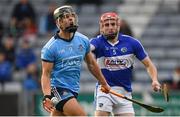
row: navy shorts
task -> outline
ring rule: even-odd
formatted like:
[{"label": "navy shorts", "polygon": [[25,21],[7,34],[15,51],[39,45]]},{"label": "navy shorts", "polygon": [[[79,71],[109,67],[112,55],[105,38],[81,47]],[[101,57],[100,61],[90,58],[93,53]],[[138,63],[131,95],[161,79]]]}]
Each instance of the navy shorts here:
[{"label": "navy shorts", "polygon": [[55,105],[56,110],[58,110],[62,112],[63,112],[63,107],[65,103],[69,100],[73,98],[77,98],[78,94],[74,92],[70,91],[72,90],[57,87],[52,87],[51,90],[51,95],[52,97],[56,97],[58,100],[59,101],[58,104]]}]

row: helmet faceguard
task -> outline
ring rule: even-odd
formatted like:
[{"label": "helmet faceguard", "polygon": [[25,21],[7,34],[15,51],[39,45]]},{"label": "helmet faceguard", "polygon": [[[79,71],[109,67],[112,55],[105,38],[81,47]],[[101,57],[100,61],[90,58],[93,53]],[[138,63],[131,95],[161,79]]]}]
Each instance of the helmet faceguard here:
[{"label": "helmet faceguard", "polygon": [[[114,39],[117,35],[119,31],[120,19],[118,15],[116,13],[112,12],[109,12],[102,14],[100,18],[100,32],[104,37],[105,35],[106,39]],[[116,22],[117,27],[117,31],[113,33],[109,34],[106,34],[103,30],[104,26],[104,22],[108,20],[115,20]]]},{"label": "helmet faceguard", "polygon": [[56,20],[60,18],[61,19],[62,19],[68,14],[74,15],[75,17],[75,22],[71,25],[67,27],[66,26],[64,30],[67,32],[71,32],[69,33],[75,32],[76,32],[76,31],[78,27],[78,19],[77,15],[71,6],[63,6],[58,8],[54,11],[54,19]]}]

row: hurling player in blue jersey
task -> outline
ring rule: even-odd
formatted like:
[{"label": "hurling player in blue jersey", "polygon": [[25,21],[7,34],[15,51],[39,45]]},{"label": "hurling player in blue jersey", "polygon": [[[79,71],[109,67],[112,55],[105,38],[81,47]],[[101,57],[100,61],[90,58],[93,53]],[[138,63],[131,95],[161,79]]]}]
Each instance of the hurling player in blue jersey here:
[{"label": "hurling player in blue jersey", "polygon": [[[95,76],[102,86],[106,91],[104,92],[109,93],[110,88],[101,72],[97,63],[90,50],[90,44],[88,38],[82,34],[76,31],[78,26],[78,19],[76,14],[73,10],[71,6],[63,6],[58,8],[54,11],[54,15],[56,22],[56,24],[60,31],[57,32],[55,36],[50,39],[43,48],[41,52],[42,66],[42,74],[41,78],[42,90],[44,95],[43,102],[43,106],[45,110],[51,113],[51,116],[85,116],[86,114],[83,109],[77,101],[76,97],[77,98],[80,86],[79,82],[81,65],[84,59],[87,64],[88,68],[93,75]],[[55,105],[53,105],[53,102],[58,103]]]},{"label": "hurling player in blue jersey", "polygon": [[[126,35],[119,34],[120,24],[120,19],[118,15],[116,13],[112,12],[108,12],[101,15],[100,20],[100,33],[102,33],[95,38],[91,39],[91,49],[95,55],[95,56],[103,74],[105,76],[106,80],[113,90],[114,90],[132,99],[131,94],[132,90],[131,85],[132,74],[134,59],[135,57],[141,61],[143,63],[147,70],[152,80],[152,87],[155,91],[159,90],[160,86],[160,85],[157,78],[157,70],[141,44],[138,40]],[[124,99],[122,99],[111,94],[107,94],[101,91],[99,86],[97,86],[95,93],[96,110],[95,113],[96,116],[108,116],[112,113],[117,116],[134,116],[134,110],[131,102]]]}]

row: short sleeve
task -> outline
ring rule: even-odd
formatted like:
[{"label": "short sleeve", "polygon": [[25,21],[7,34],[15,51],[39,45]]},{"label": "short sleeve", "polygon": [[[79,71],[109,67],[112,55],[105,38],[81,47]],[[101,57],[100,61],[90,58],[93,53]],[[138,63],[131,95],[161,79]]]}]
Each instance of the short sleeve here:
[{"label": "short sleeve", "polygon": [[90,44],[94,46],[95,48],[96,50],[98,46],[97,38],[96,40],[96,38],[92,38],[90,41]]},{"label": "short sleeve", "polygon": [[90,43],[88,37],[85,37],[84,42],[85,44],[86,54],[90,52]]},{"label": "short sleeve", "polygon": [[90,42],[88,41],[86,45],[87,45],[86,53],[89,53],[90,51]]},{"label": "short sleeve", "polygon": [[135,45],[133,45],[134,49],[135,53],[134,51],[136,57],[141,61],[142,60],[147,56],[148,56],[147,53],[141,43],[136,39],[133,40],[135,40],[133,44]]},{"label": "short sleeve", "polygon": [[48,48],[44,47],[41,51],[41,59],[45,61],[52,62],[54,62],[54,57],[52,53]]}]

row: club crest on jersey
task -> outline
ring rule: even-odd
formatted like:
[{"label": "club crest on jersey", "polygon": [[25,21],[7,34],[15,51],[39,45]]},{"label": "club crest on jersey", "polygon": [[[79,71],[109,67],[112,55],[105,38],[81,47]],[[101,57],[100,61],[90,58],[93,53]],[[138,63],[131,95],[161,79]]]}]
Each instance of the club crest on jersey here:
[{"label": "club crest on jersey", "polygon": [[121,52],[125,53],[126,51],[127,53],[127,49],[128,48],[125,47],[121,48]]},{"label": "club crest on jersey", "polygon": [[83,47],[81,43],[78,48],[80,50],[78,51],[83,51]]}]

